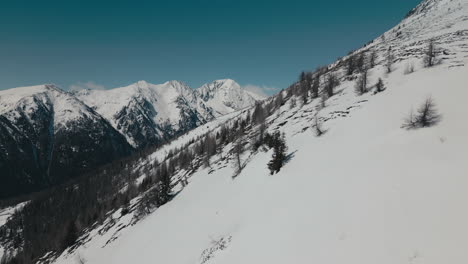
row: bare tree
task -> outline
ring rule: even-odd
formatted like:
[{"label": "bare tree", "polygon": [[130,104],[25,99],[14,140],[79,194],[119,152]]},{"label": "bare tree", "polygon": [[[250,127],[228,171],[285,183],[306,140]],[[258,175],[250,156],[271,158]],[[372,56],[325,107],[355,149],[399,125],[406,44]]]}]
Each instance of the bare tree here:
[{"label": "bare tree", "polygon": [[436,58],[434,39],[430,39],[427,47],[423,61],[425,67],[430,67],[434,66]]},{"label": "bare tree", "polygon": [[296,102],[296,98],[295,97],[291,97],[290,102],[290,107],[291,109],[296,107],[297,103]]},{"label": "bare tree", "polygon": [[364,69],[356,82],[355,86],[355,90],[358,95],[361,95],[367,92],[368,74],[368,72],[366,68],[365,71]]},{"label": "bare tree", "polygon": [[369,59],[369,67],[372,68],[375,66],[375,62],[377,57],[377,53],[374,51],[373,50],[370,54]]},{"label": "bare tree", "polygon": [[317,75],[312,84],[312,96],[313,98],[317,98],[319,96],[320,80],[320,75]]},{"label": "bare tree", "polygon": [[334,73],[330,73],[328,76],[326,87],[325,87],[328,97],[330,97],[334,95],[334,88],[339,85],[339,82],[335,74]]},{"label": "bare tree", "polygon": [[234,144],[233,152],[234,156],[234,160],[235,164],[234,163],[235,169],[235,173],[233,177],[235,177],[239,175],[243,168],[242,166],[241,157],[240,157],[243,151],[243,145],[240,139]]},{"label": "bare tree", "polygon": [[315,134],[318,138],[319,137],[323,135],[325,131],[322,128],[321,124],[317,115],[316,114],[314,119],[314,123],[313,127],[314,125]]},{"label": "bare tree", "polygon": [[387,53],[386,62],[386,69],[387,73],[391,73],[393,70],[393,65],[395,58],[395,57],[390,47]]},{"label": "bare tree", "polygon": [[356,55],[350,55],[346,61],[346,65],[347,75],[352,75],[356,69]]},{"label": "bare tree", "polygon": [[357,56],[356,61],[356,67],[359,72],[362,72],[367,69],[366,64],[365,66],[366,57],[365,52],[362,52]]},{"label": "bare tree", "polygon": [[408,75],[409,74],[413,73],[414,71],[414,64],[412,62],[408,62],[405,69],[404,74]]}]

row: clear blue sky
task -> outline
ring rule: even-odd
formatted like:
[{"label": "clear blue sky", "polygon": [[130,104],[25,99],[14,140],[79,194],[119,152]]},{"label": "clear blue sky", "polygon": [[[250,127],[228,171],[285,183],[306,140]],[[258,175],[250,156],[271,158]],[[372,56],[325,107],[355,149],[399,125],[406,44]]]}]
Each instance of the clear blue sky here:
[{"label": "clear blue sky", "polygon": [[46,1],[11,0],[2,2],[0,10],[0,89],[53,82],[65,88],[75,85],[111,88],[126,85],[142,79],[156,84],[175,79],[184,81],[193,88],[215,79],[231,78],[243,85],[250,84],[283,89],[295,80],[301,70],[313,69],[317,66],[332,62],[338,57],[376,37],[400,21],[409,10],[418,4],[420,0],[397,0],[389,1],[359,0],[257,1],[253,0],[145,1]]}]

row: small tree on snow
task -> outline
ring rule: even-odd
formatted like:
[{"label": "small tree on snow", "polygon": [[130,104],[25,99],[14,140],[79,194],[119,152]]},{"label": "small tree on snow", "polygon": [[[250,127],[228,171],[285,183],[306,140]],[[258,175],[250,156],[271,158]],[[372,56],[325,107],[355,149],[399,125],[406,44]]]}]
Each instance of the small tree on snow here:
[{"label": "small tree on snow", "polygon": [[418,128],[429,127],[437,124],[441,119],[441,115],[438,113],[435,102],[429,96],[425,101],[417,110],[415,115],[411,109],[410,115],[406,118],[402,127],[408,129],[414,129]]},{"label": "small tree on snow", "polygon": [[382,79],[380,78],[379,77],[377,84],[376,83],[376,88],[375,92],[377,93],[381,92],[385,90],[385,87]]},{"label": "small tree on snow", "polygon": [[283,135],[278,131],[273,135],[272,142],[274,152],[272,156],[272,160],[268,163],[268,167],[270,171],[270,174],[273,175],[274,173],[278,173],[283,166],[285,161],[286,161],[286,155],[287,147],[285,142],[284,133]]}]

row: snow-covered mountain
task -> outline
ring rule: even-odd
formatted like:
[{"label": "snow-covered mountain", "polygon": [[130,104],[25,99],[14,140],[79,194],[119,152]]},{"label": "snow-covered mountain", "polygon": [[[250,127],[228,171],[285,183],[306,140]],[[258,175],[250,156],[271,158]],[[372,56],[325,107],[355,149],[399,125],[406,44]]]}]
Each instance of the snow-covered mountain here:
[{"label": "snow-covered mountain", "polygon": [[159,143],[176,135],[183,133],[217,117],[254,105],[256,101],[248,92],[244,90],[234,80],[219,80],[196,89],[192,89],[182,82],[172,81],[156,85],[143,81],[124,87],[107,90],[84,90],[76,92],[76,96],[103,116],[119,131],[125,136],[130,144],[135,147],[142,147]]},{"label": "snow-covered mountain", "polygon": [[255,104],[256,100],[254,96],[248,92],[242,89],[239,84],[234,81],[229,79],[219,80],[206,84],[196,90],[197,97],[201,99],[204,104],[213,109],[215,116],[219,116],[251,106]]},{"label": "snow-covered mountain", "polygon": [[72,95],[52,85],[38,85],[40,86],[24,87],[0,91],[0,158],[1,184],[0,191],[1,197],[28,192],[62,182],[89,169],[129,154],[132,149],[123,136],[119,133],[100,115]]},{"label": "snow-covered mountain", "polygon": [[0,197],[18,193],[28,192],[57,183],[100,165],[130,154],[132,150],[158,145],[219,116],[253,105],[256,101],[233,80],[224,80],[222,89],[210,91],[210,97],[201,98],[199,92],[178,81],[170,81],[163,84],[156,85],[141,81],[124,87],[107,90],[84,90],[68,93],[53,85],[44,85],[15,88],[0,92],[0,147],[3,151],[0,155],[0,170],[5,171],[5,180],[2,185],[5,189],[0,191]]},{"label": "snow-covered mountain", "polygon": [[[467,108],[468,58],[468,0],[425,0],[398,25],[355,53],[376,51],[377,55],[375,65],[369,69],[369,84],[375,84],[380,77],[386,88],[384,92],[374,93],[375,86],[369,85],[370,92],[359,95],[355,92],[357,73],[346,74],[346,57],[328,66],[320,81],[321,88],[325,89],[329,75],[335,75],[341,82],[326,100],[308,98],[304,104],[298,102],[300,98],[285,92],[268,102],[283,101],[278,104],[266,121],[268,132],[283,131],[289,147],[289,160],[278,174],[270,175],[266,166],[272,155],[272,150],[246,151],[239,158],[234,155],[233,141],[223,146],[207,165],[194,171],[180,169],[172,179],[174,198],[142,220],[135,220],[133,211],[123,214],[123,207],[111,212],[107,222],[82,235],[81,244],[64,252],[54,263],[69,263],[76,260],[88,263],[196,263],[200,264],[269,263],[352,263],[467,263],[468,214],[465,209],[468,185],[468,139]],[[236,115],[229,115],[199,127],[141,160],[135,167],[140,176],[134,183],[140,184],[146,176],[149,166],[168,157],[168,153],[184,146],[191,148],[190,142],[208,133],[215,135],[221,132],[223,125],[234,127],[253,112],[246,110]],[[419,106],[430,94],[443,118],[435,127],[407,130],[401,127],[411,108]],[[442,62],[431,67],[421,67],[424,54],[431,39],[435,40],[437,58]],[[242,139],[247,147],[260,127],[253,125]],[[238,175],[232,165],[240,158],[244,164],[242,172]],[[314,119],[323,126],[324,135],[316,137]],[[142,198],[141,194],[125,209],[137,207]],[[393,54],[391,72],[387,72],[389,49]],[[209,102],[211,88],[204,88]],[[413,65],[415,71],[407,71],[408,65]]]}]

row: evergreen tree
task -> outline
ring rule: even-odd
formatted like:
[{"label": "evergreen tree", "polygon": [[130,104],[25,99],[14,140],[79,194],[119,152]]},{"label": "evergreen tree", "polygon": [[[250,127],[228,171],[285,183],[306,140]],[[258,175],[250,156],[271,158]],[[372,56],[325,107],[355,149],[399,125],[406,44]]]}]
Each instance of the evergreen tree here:
[{"label": "evergreen tree", "polygon": [[376,86],[376,90],[374,90],[378,93],[379,92],[383,92],[381,91],[385,90],[385,87],[382,79],[380,78],[379,78],[377,83]]},{"label": "evergreen tree", "polygon": [[284,133],[283,135],[278,131],[273,135],[272,139],[272,143],[274,151],[272,158],[268,164],[269,171],[272,176],[274,173],[278,173],[283,166],[285,161],[286,161],[286,155],[287,147],[285,142]]}]

